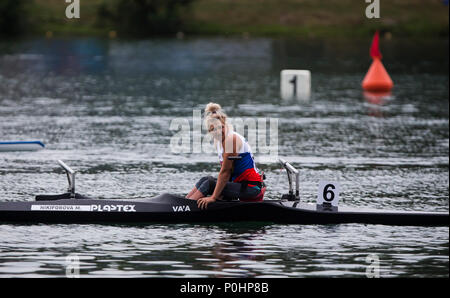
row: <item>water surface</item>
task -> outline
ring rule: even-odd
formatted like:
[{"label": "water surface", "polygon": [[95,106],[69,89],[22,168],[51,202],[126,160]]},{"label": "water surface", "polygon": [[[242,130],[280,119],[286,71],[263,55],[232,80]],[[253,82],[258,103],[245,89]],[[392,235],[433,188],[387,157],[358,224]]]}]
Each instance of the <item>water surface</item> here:
[{"label": "water surface", "polygon": [[[303,201],[315,202],[318,183],[322,179],[340,181],[342,205],[404,210],[448,211],[449,181],[448,41],[386,41],[382,43],[383,61],[395,84],[392,94],[384,99],[362,94],[360,83],[370,64],[368,53],[369,41],[327,42],[292,40],[214,38],[204,39],[128,41],[110,41],[95,39],[38,39],[0,43],[0,140],[43,140],[47,149],[36,152],[0,152],[0,201],[31,200],[38,193],[60,193],[66,189],[66,179],[55,162],[61,159],[78,171],[77,192],[95,197],[129,199],[150,197],[165,192],[185,194],[200,177],[217,172],[219,168],[215,154],[184,153],[175,155],[168,148],[174,132],[169,129],[171,121],[178,116],[192,121],[192,109],[201,109],[210,101],[220,102],[231,117],[265,117],[278,119],[278,153],[301,170],[301,197]],[[448,227],[398,227],[354,224],[309,226],[262,223],[213,223],[133,226],[119,225],[0,225],[0,276],[40,277],[45,276],[66,276],[66,256],[76,254],[81,260],[81,277],[300,277],[313,276],[366,277],[367,257],[374,254],[379,257],[382,277],[448,277]],[[281,69],[309,69],[312,73],[312,95],[309,101],[281,100],[279,94],[279,79]],[[268,192],[265,199],[276,199],[287,190],[287,181],[275,159],[263,155],[255,148],[258,166],[267,173]]]}]

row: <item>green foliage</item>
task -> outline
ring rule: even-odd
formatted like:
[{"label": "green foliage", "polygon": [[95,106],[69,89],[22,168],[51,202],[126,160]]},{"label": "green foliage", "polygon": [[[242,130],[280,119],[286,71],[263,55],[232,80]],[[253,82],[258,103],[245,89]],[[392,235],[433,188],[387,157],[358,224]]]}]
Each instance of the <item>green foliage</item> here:
[{"label": "green foliage", "polygon": [[189,9],[190,4],[195,0],[115,0],[111,1],[103,2],[98,9],[99,24],[116,30],[121,34],[128,36],[143,37],[155,35],[161,35],[174,33],[184,29],[183,17],[185,10]]}]

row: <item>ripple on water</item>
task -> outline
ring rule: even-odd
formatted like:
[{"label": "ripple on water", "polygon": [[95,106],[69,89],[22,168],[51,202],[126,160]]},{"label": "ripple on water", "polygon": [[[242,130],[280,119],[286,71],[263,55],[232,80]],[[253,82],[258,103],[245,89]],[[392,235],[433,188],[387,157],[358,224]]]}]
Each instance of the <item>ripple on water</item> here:
[{"label": "ripple on water", "polygon": [[[77,188],[79,193],[102,198],[146,198],[165,192],[185,194],[200,177],[218,173],[219,167],[216,154],[192,153],[173,154],[169,142],[176,131],[170,129],[171,120],[181,118],[192,124],[193,109],[202,110],[208,101],[220,102],[232,119],[278,118],[278,153],[300,170],[300,196],[304,202],[315,202],[318,180],[335,180],[341,183],[341,204],[347,206],[405,210],[448,211],[449,194],[448,61],[437,55],[436,49],[444,49],[447,58],[448,43],[414,43],[407,49],[411,55],[405,56],[395,40],[387,44],[396,63],[388,69],[395,75],[396,87],[390,97],[377,101],[364,97],[360,89],[361,69],[367,67],[354,55],[355,49],[368,47],[357,43],[338,48],[321,44],[265,39],[194,39],[181,42],[168,40],[111,42],[94,40],[89,45],[84,39],[59,41],[67,46],[64,53],[43,40],[17,42],[8,54],[0,53],[0,140],[42,140],[46,145],[45,150],[34,152],[0,152],[0,201],[31,200],[38,193],[60,193],[66,190],[66,179],[55,160],[61,159],[78,171]],[[0,277],[36,277],[65,276],[69,255],[79,256],[81,276],[88,277],[364,277],[368,266],[367,257],[379,257],[381,277],[448,277],[449,227],[393,227],[377,225],[334,225],[312,226],[234,223],[230,224],[128,226],[124,225],[0,225]],[[313,74],[312,96],[309,101],[279,100],[279,73],[287,64],[302,70],[306,64]],[[274,199],[286,192],[287,181],[274,156],[265,156],[253,145],[258,167],[266,172],[268,188],[265,198]],[[63,70],[54,58],[63,60],[75,56],[80,65]],[[411,74],[409,58],[419,54],[424,63]],[[318,49],[331,48],[345,59],[329,61],[327,52]],[[86,55],[76,52],[81,47],[87,51]]]}]

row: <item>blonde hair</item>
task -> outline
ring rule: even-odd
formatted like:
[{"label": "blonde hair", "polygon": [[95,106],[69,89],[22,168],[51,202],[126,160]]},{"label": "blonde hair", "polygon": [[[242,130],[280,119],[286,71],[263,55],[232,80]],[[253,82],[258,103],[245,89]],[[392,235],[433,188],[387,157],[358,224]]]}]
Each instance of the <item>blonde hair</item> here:
[{"label": "blonde hair", "polygon": [[205,109],[204,124],[207,130],[210,126],[216,124],[218,119],[223,125],[227,125],[227,116],[222,109],[220,105],[216,103],[211,102],[206,105]]},{"label": "blonde hair", "polygon": [[[216,127],[219,123],[224,127],[225,127],[227,131],[226,134],[227,134],[233,131],[233,125],[227,123],[227,116],[219,104],[210,102],[206,105],[204,119],[204,125],[207,131],[209,132],[211,126]],[[216,146],[218,141],[218,140],[214,138],[214,146]]]}]

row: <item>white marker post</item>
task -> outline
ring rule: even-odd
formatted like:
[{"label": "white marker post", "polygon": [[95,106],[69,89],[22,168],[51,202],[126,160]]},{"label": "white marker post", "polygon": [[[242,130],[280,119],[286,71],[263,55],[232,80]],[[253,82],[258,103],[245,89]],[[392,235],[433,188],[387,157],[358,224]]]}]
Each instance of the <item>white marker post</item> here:
[{"label": "white marker post", "polygon": [[293,98],[305,100],[309,99],[310,95],[311,83],[311,74],[309,70],[282,70],[280,74],[280,78],[281,98],[284,99],[293,99]]}]

